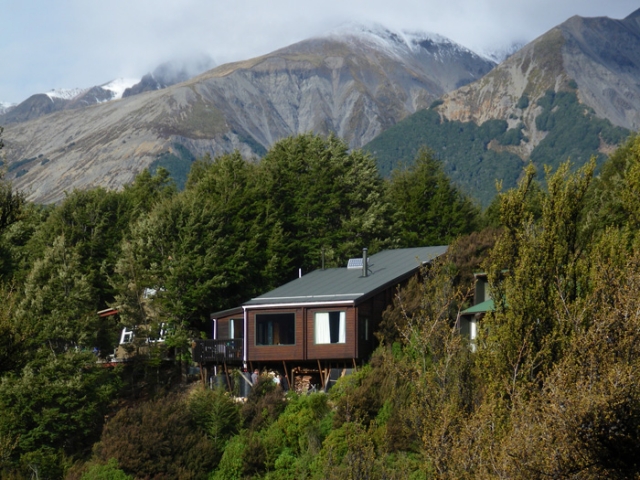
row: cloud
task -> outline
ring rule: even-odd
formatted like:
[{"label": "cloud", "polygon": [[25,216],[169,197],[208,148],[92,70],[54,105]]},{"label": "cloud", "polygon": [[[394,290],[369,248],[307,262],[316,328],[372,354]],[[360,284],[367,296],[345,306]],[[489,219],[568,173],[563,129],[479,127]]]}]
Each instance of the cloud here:
[{"label": "cloud", "polygon": [[320,34],[343,22],[351,20],[376,22],[397,29],[422,30],[441,34],[474,50],[505,46],[513,42],[528,42],[573,15],[623,18],[637,8],[636,0],[527,0],[339,0],[311,1],[273,0],[269,1],[243,0],[228,2],[205,0],[112,0],[108,1],[60,0],[54,3],[47,0],[8,0],[2,9],[3,27],[0,31],[0,58],[2,62],[0,81],[0,100],[18,102],[31,94],[61,87],[86,87],[104,83],[116,77],[140,77],[165,61],[185,55],[208,54],[219,64],[263,54],[303,39]]}]

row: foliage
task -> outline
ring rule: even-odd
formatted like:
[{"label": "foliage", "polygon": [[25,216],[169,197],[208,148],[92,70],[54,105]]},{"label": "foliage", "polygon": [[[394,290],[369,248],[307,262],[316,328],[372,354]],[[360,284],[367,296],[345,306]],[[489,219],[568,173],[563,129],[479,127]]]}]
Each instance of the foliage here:
[{"label": "foliage", "polygon": [[157,155],[155,160],[151,164],[149,169],[151,173],[156,174],[162,172],[166,172],[167,176],[171,178],[178,190],[182,190],[188,178],[191,166],[196,159],[192,153],[180,143],[173,143],[170,149]]},{"label": "foliage", "polygon": [[603,166],[599,175],[595,180],[588,197],[589,209],[589,228],[602,230],[610,226],[621,228],[627,225],[632,229],[636,229],[640,224],[640,219],[638,215],[638,201],[640,189],[640,137],[633,136],[611,156]]},{"label": "foliage", "polygon": [[207,435],[215,449],[217,453],[216,461],[219,461],[229,439],[238,433],[240,428],[241,422],[240,409],[238,405],[228,393],[221,389],[212,390],[200,389],[196,389],[191,395],[188,400],[188,405],[189,413],[193,423]]},{"label": "foliage", "polygon": [[388,185],[388,200],[393,209],[394,230],[400,241],[400,247],[415,247],[427,245],[446,245],[458,236],[469,233],[475,229],[479,213],[478,209],[456,187],[452,185],[442,169],[441,163],[435,159],[433,153],[423,149],[418,154],[413,165],[405,170],[395,169]]},{"label": "foliage", "polygon": [[[24,204],[16,221],[0,232],[4,258],[0,312],[0,475],[4,478],[222,478],[309,479],[332,478],[634,478],[640,476],[637,455],[640,426],[640,353],[636,336],[640,326],[639,154],[637,137],[618,150],[594,179],[595,160],[575,170],[568,162],[546,172],[546,187],[535,181],[535,166],[526,168],[517,189],[501,191],[482,221],[491,227],[454,238],[466,228],[446,238],[450,252],[396,294],[377,334],[381,344],[368,365],[339,380],[328,394],[286,395],[265,375],[241,405],[225,392],[196,388],[180,396],[150,397],[151,387],[166,371],[178,371],[168,358],[185,359],[190,336],[200,334],[210,311],[231,306],[286,280],[299,265],[314,269],[324,248],[327,265],[339,265],[363,245],[373,248],[444,238],[421,230],[431,206],[460,200],[453,219],[469,205],[448,182],[434,156],[424,153],[417,163],[384,185],[367,154],[347,151],[340,140],[307,135],[282,141],[263,164],[254,164],[235,154],[195,162],[184,191],[177,193],[164,171],[143,174],[121,192],[72,192],[60,205],[43,208]],[[119,325],[106,323],[94,313],[106,304],[119,307],[122,323],[136,327],[144,353],[124,368],[104,368],[88,350],[98,345],[106,354],[116,345]],[[474,351],[457,329],[458,312],[468,306],[474,271],[488,272],[496,311],[482,317]],[[164,324],[171,331],[162,348],[150,348],[145,339]],[[430,190],[426,204],[408,194],[434,185],[442,186],[442,194]],[[483,132],[497,139],[509,130],[495,122]]]},{"label": "foliage", "polygon": [[134,477],[185,479],[207,478],[208,472],[212,470],[219,457],[214,447],[204,434],[196,429],[184,400],[174,396],[145,402],[122,409],[105,425],[100,441],[94,448],[94,455],[99,462],[106,462],[110,459],[116,459],[121,470]]},{"label": "foliage", "polygon": [[483,271],[484,265],[489,256],[497,238],[501,230],[492,227],[488,227],[478,232],[473,232],[468,235],[458,237],[449,248],[446,257],[447,261],[451,263],[455,274],[454,281],[454,285],[459,286],[463,292],[469,290],[474,287],[474,273],[478,273]]},{"label": "foliage", "polygon": [[[26,208],[25,195],[21,192],[14,191],[12,185],[3,178],[4,174],[0,171],[0,280],[4,280],[8,279],[13,271],[15,260],[10,247],[12,242],[6,240],[7,234],[10,227],[20,221],[24,216],[24,212]],[[3,147],[1,136],[0,137],[0,151]],[[0,135],[3,132],[0,126]]]},{"label": "foliage", "polygon": [[517,156],[505,151],[501,152],[488,148],[491,140],[502,138],[507,130],[506,121],[488,121],[479,126],[471,122],[449,121],[441,118],[436,110],[421,110],[388,129],[363,148],[376,157],[380,174],[387,176],[400,165],[411,165],[420,150],[426,147],[442,162],[445,172],[454,184],[486,207],[495,195],[495,181],[499,178],[507,189],[515,185],[522,169],[522,160]]},{"label": "foliage", "polygon": [[244,459],[251,454],[248,447],[245,435],[241,434],[233,437],[230,441],[225,450],[218,468],[211,477],[214,480],[240,480],[244,478]]},{"label": "foliage", "polygon": [[258,382],[254,385],[241,409],[241,413],[244,425],[251,430],[258,430],[267,426],[277,419],[285,408],[284,393],[282,389],[277,387],[271,378],[265,374],[259,377]]},{"label": "foliage", "polygon": [[[505,189],[514,188],[517,184],[523,164],[518,156],[502,148],[496,148],[492,141],[504,146],[518,145],[528,141],[522,131],[522,124],[508,130],[506,122],[499,120],[486,121],[480,125],[470,122],[449,121],[441,118],[438,112],[432,109],[419,111],[386,130],[363,148],[376,157],[381,174],[387,176],[400,165],[410,165],[420,149],[425,147],[431,149],[443,163],[445,171],[454,183],[483,206],[488,206],[495,195],[495,181],[500,180]],[[600,151],[601,146],[613,146],[621,144],[629,134],[628,130],[613,126],[609,121],[598,118],[592,110],[579,103],[575,91],[548,92],[537,103],[543,110],[536,119],[536,128],[549,133],[533,150],[529,158],[541,171],[545,164],[556,169],[569,158],[577,168],[587,163],[595,155],[599,166],[606,158]],[[516,104],[517,108],[527,108],[530,100],[525,94]]]},{"label": "foliage", "polygon": [[540,130],[548,132],[544,139],[537,145],[530,157],[532,162],[541,169],[543,165],[548,165],[556,169],[563,162],[569,159],[577,166],[581,166],[587,163],[592,156],[596,156],[598,165],[603,163],[604,157],[599,151],[601,142],[611,145],[621,144],[627,137],[629,133],[626,129],[614,126],[607,120],[597,118],[592,110],[580,103],[575,92],[571,91],[562,91],[556,92],[549,90],[537,103],[543,110],[536,118],[536,127]]},{"label": "foliage", "polygon": [[98,304],[95,293],[86,275],[82,274],[80,256],[68,248],[65,237],[61,236],[54,240],[52,247],[47,248],[42,259],[35,262],[25,282],[23,299],[18,306],[14,319],[16,332],[31,352],[45,344],[47,350],[58,353],[80,348],[91,349],[97,346],[97,333],[100,329],[99,320],[96,314]]},{"label": "foliage", "polygon": [[557,318],[556,310],[559,303],[569,304],[588,291],[588,285],[583,278],[585,248],[589,241],[581,236],[580,222],[585,203],[585,196],[596,165],[592,162],[570,177],[568,162],[552,175],[547,171],[549,193],[545,196],[542,207],[542,217],[537,225],[533,223],[532,214],[526,210],[525,198],[534,173],[533,168],[529,168],[520,188],[503,196],[501,214],[505,228],[493,251],[489,279],[494,288],[492,295],[496,304],[496,312],[486,319],[485,326],[488,332],[486,353],[489,358],[488,370],[502,379],[499,387],[501,394],[514,395],[519,381],[535,382],[539,374],[546,375],[563,353],[571,327]]},{"label": "foliage", "polygon": [[107,370],[97,365],[92,354],[68,353],[64,354],[44,356],[27,364],[19,373],[2,376],[0,383],[0,438],[8,439],[11,446],[5,456],[9,464],[24,471],[38,471],[41,476],[58,476],[65,462],[65,456],[82,456],[87,454],[92,444],[99,436],[102,422],[113,395],[117,390],[117,379]]},{"label": "foliage", "polygon": [[80,480],[133,480],[132,476],[128,475],[123,471],[118,468],[117,460],[111,459],[105,464],[97,464],[91,465],[83,475]]},{"label": "foliage", "polygon": [[306,272],[321,266],[323,249],[327,266],[345,265],[346,261],[367,246],[372,253],[382,247],[388,234],[382,182],[378,175],[374,159],[359,150],[349,152],[346,143],[334,136],[324,138],[315,135],[307,134],[281,140],[272,147],[260,164],[260,196],[264,202],[264,219],[270,230],[270,244],[267,251],[269,258],[276,258],[278,263],[274,266],[276,278],[281,281],[296,278],[299,267]]},{"label": "foliage", "polygon": [[119,293],[116,297],[124,324],[135,326],[166,323],[170,330],[170,340],[176,347],[185,348],[189,331],[203,329],[210,312],[235,305],[256,291],[259,271],[255,266],[260,263],[259,233],[252,234],[252,223],[257,227],[250,208],[255,202],[252,183],[253,167],[236,154],[219,157],[209,165],[198,181],[180,195],[163,199],[147,214],[131,225],[131,237],[122,243],[122,254],[116,265],[113,283]]}]

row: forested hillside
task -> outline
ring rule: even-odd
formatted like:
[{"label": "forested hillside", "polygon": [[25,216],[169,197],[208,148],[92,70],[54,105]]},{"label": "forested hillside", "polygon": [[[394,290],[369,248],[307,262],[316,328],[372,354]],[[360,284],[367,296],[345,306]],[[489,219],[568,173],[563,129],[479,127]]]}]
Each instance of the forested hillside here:
[{"label": "forested hillside", "polygon": [[[640,473],[636,452],[640,444],[640,354],[636,335],[640,325],[639,227],[640,139],[634,138],[613,154],[594,177],[595,160],[573,173],[568,163],[543,173],[527,166],[516,189],[505,190],[483,215],[453,186],[430,151],[422,150],[411,167],[383,181],[372,158],[334,138],[304,135],[278,141],[258,165],[235,153],[196,161],[182,193],[172,186],[165,171],[144,172],[121,191],[73,191],[57,206],[30,205],[4,181],[0,198],[0,250],[3,302],[0,306],[0,477],[13,478],[125,479],[130,478],[230,479],[367,478],[636,478]],[[206,334],[208,313],[229,307],[320,265],[322,249],[329,265],[342,265],[362,249],[452,243],[449,255],[400,292],[377,334],[382,344],[366,367],[340,381],[326,394],[285,394],[268,376],[261,379],[245,403],[235,403],[229,393],[185,383],[190,340]],[[474,353],[455,326],[458,311],[469,305],[473,270],[488,272],[497,309],[483,318]],[[114,350],[122,326],[135,327],[140,343],[163,323],[168,340],[138,352],[128,364],[110,368],[101,362]],[[109,306],[121,310],[119,323],[95,313]]]},{"label": "forested hillside", "polygon": [[[496,179],[500,179],[505,189],[514,188],[526,163],[513,149],[529,143],[524,123],[519,122],[510,127],[507,120],[499,119],[487,120],[480,125],[470,121],[446,120],[436,111],[439,105],[436,101],[430,109],[420,111],[388,129],[363,148],[377,158],[379,170],[384,175],[388,175],[399,165],[411,163],[419,149],[429,147],[443,163],[446,172],[459,187],[485,206],[491,202],[496,192],[495,185]],[[540,171],[547,165],[557,168],[560,163],[569,158],[575,166],[585,165],[595,155],[598,168],[607,158],[602,151],[604,146],[614,146],[623,143],[630,133],[627,129],[614,126],[608,120],[597,117],[593,110],[579,102],[575,88],[570,88],[566,91],[555,92],[550,89],[536,104],[539,111],[535,121],[537,131],[543,134],[544,138],[536,143],[528,155],[527,161],[532,161]],[[521,111],[529,107],[529,98],[525,94],[518,103]]]}]

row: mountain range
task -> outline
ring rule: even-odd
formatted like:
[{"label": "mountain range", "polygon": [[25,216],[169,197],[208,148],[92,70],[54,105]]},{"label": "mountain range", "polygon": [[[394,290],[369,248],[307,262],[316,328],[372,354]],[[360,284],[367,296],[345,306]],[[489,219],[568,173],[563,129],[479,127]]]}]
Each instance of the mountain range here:
[{"label": "mountain range", "polygon": [[388,173],[401,163],[410,163],[421,146],[428,144],[445,163],[445,168],[453,180],[486,205],[495,193],[494,182],[500,178],[505,189],[514,186],[525,162],[532,161],[542,169],[543,165],[555,166],[569,158],[578,167],[595,155],[601,163],[618,144],[640,128],[640,9],[623,19],[573,17],[531,42],[509,57],[480,80],[445,94],[430,111],[421,111],[390,128],[365,147],[377,157],[382,172]]},{"label": "mountain range", "polygon": [[[152,74],[122,90],[122,98],[104,102],[96,91],[86,106],[79,103],[94,88],[68,100],[46,96],[55,109],[37,108],[42,98],[31,98],[0,116],[9,178],[35,202],[55,202],[62,198],[65,190],[100,185],[115,189],[130,181],[144,168],[163,166],[182,178],[193,160],[205,154],[216,155],[238,149],[243,155],[260,157],[277,139],[304,132],[336,133],[353,148],[365,147],[376,155],[385,174],[400,162],[409,162],[422,143],[434,147],[454,180],[486,204],[488,184],[503,176],[512,185],[525,162],[553,135],[558,112],[582,107],[589,120],[608,122],[597,133],[599,143],[594,151],[605,154],[640,125],[640,9],[623,20],[573,17],[512,54],[499,65],[439,35],[411,32],[395,32],[380,26],[347,25],[320,37],[308,39],[263,56],[214,68],[192,78],[165,82]],[[482,157],[488,167],[457,165],[442,152],[467,148],[470,157]],[[470,137],[484,139],[479,154],[467,145]],[[555,104],[561,101],[569,102],[567,108]]]}]

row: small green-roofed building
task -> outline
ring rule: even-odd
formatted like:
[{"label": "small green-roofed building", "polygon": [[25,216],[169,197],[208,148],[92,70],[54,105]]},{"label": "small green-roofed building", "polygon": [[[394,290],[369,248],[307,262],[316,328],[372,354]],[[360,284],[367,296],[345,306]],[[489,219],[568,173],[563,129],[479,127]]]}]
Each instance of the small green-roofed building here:
[{"label": "small green-roofed building", "polygon": [[475,341],[477,334],[478,323],[486,313],[495,309],[495,305],[491,296],[487,277],[486,273],[474,273],[475,283],[474,305],[461,312],[458,319],[458,325],[462,334],[468,337],[471,343],[472,350],[475,350]]},{"label": "small green-roofed building", "polygon": [[494,311],[495,307],[493,299],[490,299],[475,305],[461,312],[461,315],[467,315],[481,313],[485,313],[489,311]]}]

